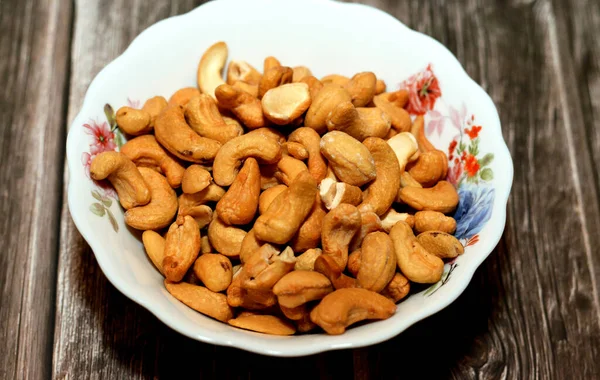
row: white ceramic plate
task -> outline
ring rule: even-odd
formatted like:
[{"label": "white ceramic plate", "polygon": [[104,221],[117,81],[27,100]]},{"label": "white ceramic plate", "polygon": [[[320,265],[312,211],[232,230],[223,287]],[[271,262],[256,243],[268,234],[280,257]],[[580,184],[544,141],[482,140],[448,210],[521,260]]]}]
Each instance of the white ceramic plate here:
[{"label": "white ceramic plate", "polygon": [[[71,125],[67,145],[69,172],[68,203],[75,224],[94,252],[98,262],[108,279],[125,295],[149,310],[168,326],[189,337],[208,343],[230,346],[263,354],[281,356],[301,356],[328,350],[366,346],[386,340],[398,334],[416,322],[446,307],[462,293],[477,268],[498,243],[505,225],[505,210],[513,175],[512,161],[502,136],[498,114],[490,98],[465,72],[454,56],[441,44],[429,37],[411,30],[389,15],[367,6],[322,0],[283,1],[269,0],[221,0],[208,3],[187,14],[162,21],[142,32],[124,53],[101,71],[89,87],[81,111]],[[459,187],[461,203],[457,212],[458,226],[457,235],[466,247],[465,253],[452,263],[447,263],[442,281],[400,303],[395,315],[389,319],[354,327],[341,336],[318,334],[287,337],[268,336],[237,329],[204,316],[187,307],[168,294],[163,285],[163,279],[146,257],[138,234],[124,226],[122,210],[113,191],[89,180],[88,164],[91,157],[104,150],[114,150],[123,141],[121,134],[111,124],[112,111],[125,104],[138,106],[151,96],[160,95],[167,97],[180,87],[195,86],[197,62],[205,49],[218,40],[227,41],[231,58],[246,60],[256,67],[262,67],[263,58],[271,54],[288,66],[307,65],[317,77],[333,73],[350,75],[362,71],[373,71],[388,84],[388,90],[406,87],[411,91],[411,110],[415,113],[425,112],[427,135],[437,147],[447,152],[453,144],[449,179]],[[419,97],[424,85],[429,87],[426,99]]]}]

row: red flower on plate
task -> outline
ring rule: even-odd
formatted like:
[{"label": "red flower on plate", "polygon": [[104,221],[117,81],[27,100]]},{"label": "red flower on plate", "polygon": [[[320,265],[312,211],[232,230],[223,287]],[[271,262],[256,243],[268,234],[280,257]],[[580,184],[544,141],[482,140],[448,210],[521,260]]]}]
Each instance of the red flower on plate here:
[{"label": "red flower on plate", "polygon": [[448,171],[447,177],[447,181],[451,183],[456,186],[458,183],[460,179],[463,172],[463,168],[461,164],[460,166],[455,160],[455,165],[450,167]]},{"label": "red flower on plate", "polygon": [[409,93],[409,100],[407,108],[407,111],[412,114],[421,115],[434,108],[436,100],[441,96],[441,92],[438,80],[431,68],[431,63],[425,70],[408,78],[403,84],[403,87],[407,89]]},{"label": "red flower on plate", "polygon": [[464,166],[468,176],[470,177],[474,177],[480,169],[480,165],[477,159],[474,155],[468,154],[467,154],[465,158],[465,164]]},{"label": "red flower on plate", "polygon": [[114,151],[117,147],[114,141],[115,136],[106,122],[99,124],[93,121],[89,124],[82,125],[86,128],[86,133],[93,136],[94,140],[90,146],[90,154],[93,156],[106,151]]},{"label": "red flower on plate", "polygon": [[449,152],[448,159],[451,161],[453,158],[453,154],[457,145],[458,145],[458,141],[457,140],[453,140],[449,145],[448,152]]},{"label": "red flower on plate", "polygon": [[478,135],[482,128],[481,126],[473,126],[471,129],[467,128],[464,130],[465,132],[469,137],[472,140],[478,137]]}]

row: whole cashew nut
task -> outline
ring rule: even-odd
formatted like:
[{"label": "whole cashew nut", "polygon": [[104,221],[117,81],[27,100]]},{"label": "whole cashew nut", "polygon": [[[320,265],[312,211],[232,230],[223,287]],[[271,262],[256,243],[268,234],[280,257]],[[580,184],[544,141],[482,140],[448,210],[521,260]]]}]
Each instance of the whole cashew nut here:
[{"label": "whole cashew nut", "polygon": [[386,136],[391,126],[390,117],[378,108],[356,108],[351,102],[347,101],[338,104],[329,114],[326,120],[327,127],[329,131],[336,130],[345,132],[360,141],[370,137],[378,137],[382,138]]},{"label": "whole cashew nut", "polygon": [[312,321],[324,329],[326,333],[333,335],[338,335],[344,333],[347,327],[357,322],[367,319],[386,319],[392,316],[396,310],[396,305],[391,301],[385,297],[377,293],[365,289],[355,288],[345,288],[336,290],[324,297],[320,303],[312,310],[310,316]]},{"label": "whole cashew nut", "polygon": [[374,159],[368,148],[359,141],[343,132],[337,131],[331,131],[323,136],[320,143],[321,153],[326,157],[336,176],[343,182],[356,186],[361,186],[375,179],[377,173]]},{"label": "whole cashew nut", "polygon": [[151,196],[150,202],[145,205],[132,208],[125,212],[124,219],[126,224],[138,230],[157,230],[169,226],[177,212],[178,206],[178,202],[176,194],[167,181],[162,175],[151,169],[140,167],[139,171],[150,190]]},{"label": "whole cashew nut", "polygon": [[248,157],[255,157],[265,163],[276,163],[281,159],[282,151],[280,144],[275,140],[260,134],[251,132],[233,139],[223,145],[216,155],[213,165],[213,176],[216,183],[221,186],[228,186],[232,184],[237,174],[242,160]]},{"label": "whole cashew nut", "polygon": [[454,233],[456,229],[456,221],[454,218],[447,216],[440,212],[432,211],[419,211],[414,215],[415,222],[414,226],[417,233],[422,233],[428,231],[439,231],[444,232],[450,234]]},{"label": "whole cashew nut", "polygon": [[453,212],[457,207],[459,200],[458,193],[452,184],[446,181],[439,181],[434,187],[428,188],[405,187],[400,190],[399,196],[402,201],[415,209],[421,211],[437,211],[446,214]]},{"label": "whole cashew nut", "polygon": [[305,127],[311,128],[320,134],[324,133],[327,129],[327,125],[326,121],[329,114],[340,102],[351,101],[351,96],[343,87],[333,84],[324,86],[312,100],[312,102],[306,114],[304,123]]},{"label": "whole cashew nut", "polygon": [[417,239],[422,246],[430,253],[443,259],[450,258],[454,258],[464,253],[464,248],[460,241],[453,236],[447,233],[439,231],[428,231],[422,233],[417,236]]},{"label": "whole cashew nut", "polygon": [[191,165],[184,171],[182,180],[181,181],[182,191],[187,194],[192,194],[197,193],[204,190],[210,185],[212,181],[212,177],[210,173],[205,169],[202,166],[193,164]]},{"label": "whole cashew nut", "polygon": [[178,90],[171,96],[169,100],[167,105],[168,107],[175,106],[184,106],[188,103],[191,98],[200,94],[200,92],[197,88],[193,87],[186,87]]},{"label": "whole cashew nut", "polygon": [[355,235],[351,241],[349,248],[349,252],[353,252],[359,249],[362,245],[364,239],[368,234],[379,231],[384,231],[383,225],[381,220],[378,215],[371,211],[364,211],[360,212],[361,218],[361,226],[359,230]]},{"label": "whole cashew nut", "polygon": [[410,168],[408,171],[412,178],[419,182],[424,187],[432,187],[438,182],[446,177],[448,169],[448,160],[446,154],[439,150],[435,150],[421,153],[415,163]]},{"label": "whole cashew nut", "polygon": [[247,92],[236,87],[224,84],[215,89],[215,96],[218,102],[219,106],[232,112],[244,125],[250,129],[253,129],[265,127],[266,121],[264,117],[261,103],[258,98]]},{"label": "whole cashew nut", "polygon": [[143,106],[142,110],[148,113],[151,118],[150,125],[153,129],[154,125],[155,118],[168,106],[167,100],[162,96],[157,96],[147,99]]},{"label": "whole cashew nut", "polygon": [[150,114],[142,109],[137,109],[125,106],[119,109],[116,114],[116,121],[118,126],[126,133],[135,136],[145,134],[151,131],[152,128],[151,123],[151,118]]},{"label": "whole cashew nut", "polygon": [[155,136],[157,141],[170,152],[181,159],[197,163],[201,163],[213,160],[221,147],[220,143],[214,140],[202,137],[198,135],[190,128],[185,119],[183,108],[179,106],[173,106],[163,111],[155,120]]},{"label": "whole cashew nut", "polygon": [[327,211],[323,207],[319,196],[317,196],[310,212],[296,234],[291,240],[290,245],[295,252],[303,252],[309,249],[317,248],[321,240],[321,235],[322,223]]},{"label": "whole cashew nut", "polygon": [[97,180],[108,179],[114,187],[118,195],[120,203],[123,208],[127,210],[137,206],[142,206],[148,203],[151,197],[151,193],[140,172],[133,162],[127,156],[122,153],[109,151],[98,154],[92,161],[90,168],[90,175],[92,179]]},{"label": "whole cashew nut", "polygon": [[273,293],[278,297],[279,305],[289,308],[295,308],[304,305],[308,302],[321,299],[333,291],[332,283],[323,274],[312,271],[297,270],[287,274],[281,278],[273,288]]},{"label": "whole cashew nut", "polygon": [[374,232],[367,235],[363,241],[361,249],[360,266],[357,276],[358,283],[362,288],[378,292],[382,291],[392,279],[396,271],[396,257],[391,239],[385,232]]},{"label": "whole cashew nut", "polygon": [[180,283],[175,283],[165,280],[164,285],[171,295],[191,308],[201,313],[209,316],[223,322],[227,322],[233,318],[233,310],[227,303],[226,296],[220,293],[216,293],[204,287],[190,284],[184,282]]},{"label": "whole cashew nut", "polygon": [[410,291],[410,282],[406,277],[399,273],[395,273],[394,277],[392,279],[380,294],[390,299],[395,303],[399,302],[402,299],[407,296]]},{"label": "whole cashew nut", "polygon": [[235,124],[227,124],[220,114],[214,99],[208,95],[201,94],[190,99],[185,108],[185,115],[190,127],[199,135],[219,142],[223,144],[230,140],[243,134],[243,128]]},{"label": "whole cashew nut", "polygon": [[191,216],[180,217],[170,226],[166,236],[165,247],[165,254],[162,265],[165,276],[169,281],[177,282],[181,281],[196,259],[200,251],[201,240],[200,237],[200,231],[196,222]]},{"label": "whole cashew nut", "polygon": [[163,263],[165,246],[165,239],[161,235],[156,232],[151,230],[143,231],[142,237],[142,241],[146,252],[151,261],[161,274],[163,274],[162,263]]},{"label": "whole cashew nut", "polygon": [[215,98],[215,89],[226,82],[222,79],[222,71],[225,65],[228,55],[228,48],[226,42],[217,42],[208,48],[203,55],[199,63],[197,73],[197,78],[198,86],[203,93]]},{"label": "whole cashew nut", "polygon": [[225,224],[221,219],[217,211],[213,212],[213,219],[208,228],[208,236],[211,244],[217,252],[229,257],[234,257],[239,256],[242,242],[247,233],[247,232],[239,228]]},{"label": "whole cashew nut", "polygon": [[265,243],[257,238],[252,228],[246,235],[242,241],[239,254],[240,260],[243,263],[247,262],[254,252],[260,249]]},{"label": "whole cashew nut", "polygon": [[303,172],[308,170],[307,166],[300,160],[289,156],[284,155],[277,164],[277,169],[274,174],[275,178],[279,181],[289,186],[298,175]]},{"label": "whole cashew nut", "polygon": [[364,107],[372,101],[375,94],[377,81],[375,74],[371,72],[363,72],[355,75],[345,84],[345,88],[351,96],[353,105],[356,107]]},{"label": "whole cashew nut", "polygon": [[159,145],[153,135],[145,135],[134,138],[130,140],[122,146],[120,151],[138,166],[145,166],[154,168],[158,168],[159,172],[165,175],[171,187],[176,188],[180,186],[183,179],[185,168]]},{"label": "whole cashew nut", "polygon": [[407,132],[411,130],[412,121],[408,112],[404,108],[408,100],[408,93],[405,89],[400,91],[384,93],[377,95],[373,98],[373,102],[377,108],[381,109],[384,112],[390,117],[392,126],[394,129],[400,132]]},{"label": "whole cashew nut", "polygon": [[199,256],[194,263],[193,270],[195,274],[210,291],[219,292],[226,290],[232,282],[232,265],[230,261],[227,257],[220,254],[205,253]]},{"label": "whole cashew nut", "polygon": [[228,320],[228,323],[232,326],[247,330],[273,335],[293,335],[296,330],[292,324],[276,316],[270,315],[248,315],[246,316],[238,316],[237,318]]},{"label": "whole cashew nut", "polygon": [[287,190],[288,188],[286,185],[280,184],[275,186],[274,186],[267,189],[262,192],[259,197],[259,212],[261,215],[265,213],[275,198],[280,194]]},{"label": "whole cashew nut", "polygon": [[390,232],[390,237],[394,245],[398,266],[403,275],[413,282],[420,283],[435,283],[439,281],[443,273],[444,263],[440,258],[428,252],[418,241],[409,225],[404,222],[397,222]]},{"label": "whole cashew nut", "polygon": [[235,225],[241,225],[250,223],[254,218],[259,203],[260,187],[260,173],[259,166],[255,158],[250,157],[245,160],[244,164],[231,185],[225,194],[217,204],[216,209],[220,217],[226,224]]}]

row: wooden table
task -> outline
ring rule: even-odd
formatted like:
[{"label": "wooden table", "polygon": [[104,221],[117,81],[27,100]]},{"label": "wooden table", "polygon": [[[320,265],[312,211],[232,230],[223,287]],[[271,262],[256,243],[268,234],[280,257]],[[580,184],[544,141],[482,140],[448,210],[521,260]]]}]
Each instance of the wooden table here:
[{"label": "wooden table", "polygon": [[184,377],[263,379],[267,373],[294,378],[348,378],[365,379],[400,378],[531,379],[600,379],[600,174],[600,3],[596,0],[463,0],[364,1],[394,15],[412,28],[431,35],[452,50],[469,73],[490,94],[498,107],[505,137],[515,162],[515,180],[508,208],[507,230],[497,248],[479,269],[464,294],[448,308],[383,344],[363,349],[338,351],[298,359],[277,359],[196,342],[175,333],[142,308],[119,293],[105,278],[88,246],[74,227],[66,205],[65,140],[69,123],[78,111],[90,81],[104,66],[120,54],[137,34],[162,18],[189,11],[202,2],[190,0],[94,0],[62,1],[0,0],[0,247],[0,379],[107,379]]}]

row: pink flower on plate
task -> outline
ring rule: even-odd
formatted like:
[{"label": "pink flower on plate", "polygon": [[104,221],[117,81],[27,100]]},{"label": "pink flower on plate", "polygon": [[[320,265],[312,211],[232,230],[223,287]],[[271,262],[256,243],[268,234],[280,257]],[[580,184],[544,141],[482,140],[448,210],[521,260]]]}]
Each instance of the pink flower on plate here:
[{"label": "pink flower on plate", "polygon": [[435,105],[436,100],[442,95],[438,80],[432,70],[430,63],[425,70],[412,76],[403,82],[402,86],[408,90],[409,94],[409,100],[407,110],[410,114],[422,115],[433,109]]},{"label": "pink flower on plate", "polygon": [[106,151],[114,151],[117,147],[114,141],[115,136],[106,122],[99,124],[93,121],[91,123],[82,125],[86,128],[86,133],[95,137],[91,145],[90,143],[90,154],[93,156]]},{"label": "pink flower on plate", "polygon": [[462,165],[458,162],[455,161],[453,166],[450,167],[448,171],[447,177],[447,181],[451,183],[455,186],[458,184],[463,173],[463,169]]},{"label": "pink flower on plate", "polygon": [[127,100],[128,106],[135,109],[139,109],[140,107],[140,101],[138,100],[133,100],[129,98]]},{"label": "pink flower on plate", "polygon": [[426,127],[426,135],[431,135],[435,132],[437,132],[438,136],[441,136],[444,126],[445,119],[443,115],[439,111],[431,110],[429,113],[430,119]]}]

